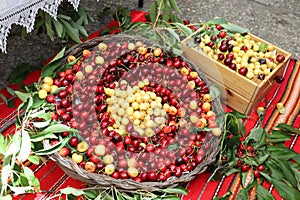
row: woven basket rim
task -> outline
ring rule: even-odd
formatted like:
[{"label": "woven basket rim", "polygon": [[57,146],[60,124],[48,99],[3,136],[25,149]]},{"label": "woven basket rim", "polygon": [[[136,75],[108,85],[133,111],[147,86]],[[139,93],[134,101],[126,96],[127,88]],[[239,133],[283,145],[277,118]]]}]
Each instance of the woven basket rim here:
[{"label": "woven basket rim", "polygon": [[[207,167],[215,161],[216,157],[220,150],[219,148],[219,144],[221,140],[221,137],[213,137],[212,144],[208,154],[205,156],[204,161],[196,166],[195,169],[187,173],[183,173],[183,175],[179,177],[171,176],[167,181],[163,182],[153,182],[149,181],[143,182],[137,182],[131,179],[114,179],[113,177],[102,174],[93,173],[85,170],[81,168],[70,158],[61,156],[57,153],[48,156],[57,163],[59,167],[63,168],[63,171],[72,177],[81,181],[92,185],[96,185],[100,188],[105,189],[113,185],[117,188],[122,191],[134,191],[138,189],[143,189],[149,191],[158,191],[164,188],[171,187],[175,187],[187,183],[194,179],[197,175],[206,171]],[[63,64],[67,64],[67,57],[70,55],[81,55],[84,49],[89,49],[93,48],[101,42],[104,41],[111,40],[119,42],[131,40],[132,41],[141,41],[146,44],[150,44],[164,48],[163,46],[157,43],[154,43],[149,39],[138,36],[119,33],[120,34],[97,37],[86,41],[80,44],[77,44],[68,49],[65,53],[63,59]],[[200,78],[205,81],[207,85],[211,86],[212,84],[198,68],[186,58],[184,56],[180,56],[184,61],[188,62],[189,66],[196,70]],[[223,111],[219,98],[216,98],[213,102],[213,109],[218,113]]]}]

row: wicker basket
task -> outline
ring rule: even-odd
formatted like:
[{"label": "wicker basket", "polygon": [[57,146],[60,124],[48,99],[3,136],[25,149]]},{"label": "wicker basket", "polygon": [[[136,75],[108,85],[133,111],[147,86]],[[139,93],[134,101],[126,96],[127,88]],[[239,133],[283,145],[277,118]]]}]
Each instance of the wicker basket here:
[{"label": "wicker basket", "polygon": [[[174,187],[187,183],[194,179],[198,174],[202,173],[206,170],[209,165],[215,162],[216,157],[219,152],[219,144],[222,137],[214,137],[211,141],[211,148],[207,152],[204,161],[200,164],[192,171],[188,173],[183,173],[183,175],[178,178],[172,175],[167,181],[163,182],[144,182],[140,183],[135,181],[131,179],[115,179],[109,176],[102,174],[92,173],[85,170],[81,168],[71,159],[67,157],[63,157],[56,153],[49,157],[56,162],[66,173],[72,177],[81,181],[89,184],[96,185],[101,189],[106,189],[112,186],[114,186],[122,191],[128,191],[133,192],[139,189],[150,191],[159,191],[160,189]],[[154,45],[152,42],[144,38],[122,34],[117,34],[117,35],[102,37],[98,37],[87,41],[81,44],[74,45],[74,46],[65,52],[64,63],[68,62],[67,61],[67,57],[70,55],[78,56],[82,55],[82,51],[85,49],[91,49],[97,46],[101,41],[110,42],[114,41],[116,42],[120,42],[124,41],[129,42],[141,41],[145,44],[149,45]],[[188,62],[190,67],[191,67],[198,72],[200,78],[205,81],[209,86],[210,84],[206,78],[198,69],[198,68],[191,63],[183,57],[182,59]],[[214,112],[218,113],[222,112],[222,108],[219,99],[215,99],[213,103]]]}]

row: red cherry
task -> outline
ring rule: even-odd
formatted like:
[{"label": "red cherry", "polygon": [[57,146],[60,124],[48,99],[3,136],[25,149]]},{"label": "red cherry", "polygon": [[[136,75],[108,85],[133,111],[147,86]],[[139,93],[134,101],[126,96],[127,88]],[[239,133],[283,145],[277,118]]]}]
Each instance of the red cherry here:
[{"label": "red cherry", "polygon": [[100,162],[100,160],[98,156],[94,155],[93,155],[89,157],[90,161],[96,164]]},{"label": "red cherry", "polygon": [[127,171],[122,171],[119,173],[119,177],[122,179],[128,179],[129,177]]},{"label": "red cherry", "polygon": [[254,150],[252,146],[247,146],[247,150],[250,152],[254,152],[252,151]]},{"label": "red cherry", "polygon": [[259,165],[257,168],[258,172],[259,170],[260,172],[265,170],[265,166],[263,165]]},{"label": "red cherry", "polygon": [[239,69],[238,72],[240,74],[244,76],[246,76],[246,75],[248,71],[249,70],[245,67],[243,67]]},{"label": "red cherry", "polygon": [[71,120],[71,118],[70,114],[66,113],[65,113],[61,115],[62,120],[67,122]]},{"label": "red cherry", "polygon": [[285,60],[285,56],[283,55],[277,55],[276,59],[278,63],[281,63]]},{"label": "red cherry", "polygon": [[147,178],[151,181],[156,181],[158,177],[158,175],[156,171],[149,171],[151,172],[147,172]]},{"label": "red cherry", "polygon": [[72,136],[69,141],[69,144],[73,147],[78,146],[76,145],[80,142],[79,141],[78,137],[74,136]]},{"label": "red cherry", "polygon": [[255,178],[259,178],[261,175],[260,176],[260,171],[256,170],[254,170],[254,176]]},{"label": "red cherry", "polygon": [[66,90],[60,90],[57,94],[60,99],[62,99],[66,98],[68,93],[67,92]]},{"label": "red cherry", "polygon": [[197,154],[195,157],[195,162],[198,164],[202,163],[204,159],[204,156],[200,154]]},{"label": "red cherry", "polygon": [[220,31],[221,30],[224,28],[219,24],[216,24],[216,29]]},{"label": "red cherry", "polygon": [[149,143],[146,145],[146,151],[149,152],[153,152],[155,149],[154,145]]},{"label": "red cherry", "polygon": [[116,179],[120,178],[119,177],[119,172],[116,171],[114,172],[113,173],[111,176]]},{"label": "red cherry", "polygon": [[70,153],[70,150],[66,147],[62,147],[64,148],[60,149],[58,153],[62,156],[65,157]]},{"label": "red cherry", "polygon": [[218,37],[223,38],[227,37],[226,36],[226,32],[224,31],[220,31],[218,35]]},{"label": "red cherry", "polygon": [[127,135],[123,137],[125,138],[122,140],[124,140],[124,144],[127,145],[131,144],[131,140],[132,141],[130,137],[130,136]]},{"label": "red cherry", "polygon": [[46,101],[49,103],[54,103],[55,101],[55,96],[54,95],[50,95],[46,97]]},{"label": "red cherry", "polygon": [[58,76],[61,78],[63,78],[66,74],[66,72],[62,71],[60,72],[58,72]]},{"label": "red cherry", "polygon": [[245,164],[241,166],[241,169],[243,172],[247,172],[250,168],[250,166],[246,164]]}]

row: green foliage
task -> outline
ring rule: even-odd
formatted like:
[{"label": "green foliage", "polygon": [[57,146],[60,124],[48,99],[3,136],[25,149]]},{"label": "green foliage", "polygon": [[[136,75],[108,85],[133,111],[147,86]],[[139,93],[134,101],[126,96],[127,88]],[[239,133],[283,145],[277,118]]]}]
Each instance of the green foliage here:
[{"label": "green foliage", "polygon": [[[257,187],[257,199],[274,199],[272,195],[262,186],[259,184],[258,179],[254,177],[254,171],[261,165],[265,166],[265,170],[259,172],[262,178],[274,185],[280,196],[289,199],[294,199],[300,195],[299,188],[300,172],[299,154],[285,146],[284,142],[291,139],[292,135],[299,134],[299,130],[287,124],[279,124],[276,126],[277,130],[271,130],[269,134],[260,124],[255,128],[252,129],[247,137],[244,137],[243,131],[244,125],[240,122],[246,116],[235,113],[227,113],[225,117],[224,128],[224,135],[221,144],[221,152],[219,158],[218,164],[222,166],[222,174],[229,175],[233,173],[240,173],[241,177],[241,183],[243,187],[238,195],[239,199],[248,199],[248,193],[253,187]],[[250,166],[250,171],[245,172],[241,170],[241,165],[246,165]],[[239,156],[238,154],[241,144],[245,150],[243,155]],[[254,149],[250,151],[246,148],[250,146]],[[226,161],[222,160],[226,156]]]},{"label": "green foliage", "polygon": [[93,188],[93,187],[82,189],[77,189],[70,187],[65,188],[61,190],[60,189],[61,196],[65,195],[68,199],[71,197],[82,196],[86,199],[90,199],[103,200],[101,199],[110,200],[144,200],[142,199],[149,200],[180,200],[180,197],[177,195],[187,195],[187,191],[184,187],[179,186],[175,188],[170,188],[164,189],[160,191],[153,192],[141,190],[138,190],[133,193],[120,191],[116,188],[112,186],[112,187],[105,190],[99,189],[97,187]]},{"label": "green foliage", "polygon": [[36,22],[34,28],[37,29],[38,34],[46,34],[53,42],[56,35],[61,39],[63,43],[70,43],[72,42],[81,43],[80,37],[87,39],[88,35],[85,27],[89,22],[94,20],[88,15],[89,10],[84,7],[79,5],[78,11],[74,10],[72,6],[68,3],[63,3],[59,5],[57,19],[55,19],[45,12],[41,11],[37,14],[36,18]]}]

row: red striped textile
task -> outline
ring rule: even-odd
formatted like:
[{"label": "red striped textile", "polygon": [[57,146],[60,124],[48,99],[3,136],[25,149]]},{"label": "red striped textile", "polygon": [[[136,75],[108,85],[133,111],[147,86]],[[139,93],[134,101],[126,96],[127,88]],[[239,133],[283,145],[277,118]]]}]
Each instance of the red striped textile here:
[{"label": "red striped textile", "polygon": [[[275,85],[267,95],[266,98],[261,101],[258,106],[264,106],[266,109],[265,117],[262,125],[269,130],[278,123],[286,123],[292,125],[296,128],[300,128],[300,71],[300,62],[292,58],[287,65],[284,72],[284,83]],[[208,184],[207,188],[202,196],[202,199],[212,199],[217,196],[222,196],[228,191],[234,192],[230,198],[231,199],[235,199],[240,188],[241,190],[240,178],[238,174],[229,177],[225,177],[220,181],[212,181]],[[208,173],[198,175],[192,182],[188,184],[187,188],[189,191],[189,195],[181,199],[185,200],[191,200],[198,199],[203,187],[206,182],[209,175]],[[257,125],[258,117],[254,109],[249,115],[249,119],[244,122],[247,132]],[[300,153],[300,141],[299,137],[295,137],[286,142],[286,146]],[[274,187],[267,183],[262,184],[273,194],[276,199],[281,199],[275,190]],[[286,114],[280,114],[276,108],[277,102],[282,102],[286,109]]]},{"label": "red striped textile", "polygon": [[[262,100],[258,106],[262,106],[266,107],[266,116],[263,125],[265,128],[270,129],[280,122],[291,124],[298,129],[300,125],[300,117],[299,113],[300,103],[299,99],[300,91],[300,75],[299,71],[300,65],[295,59],[291,59],[286,66],[284,73],[284,82],[281,84],[276,84],[266,97]],[[31,164],[30,167],[41,182],[41,193],[37,194],[29,194],[16,196],[13,199],[31,200],[36,199],[59,199],[59,197],[54,198],[57,194],[54,192],[66,187],[83,188],[85,184],[68,176],[51,160],[47,160],[46,162],[39,165],[35,165]],[[235,174],[228,177],[224,177],[219,181],[211,181],[204,192],[201,199],[205,200],[212,199],[214,197],[223,195],[228,191],[234,192],[230,199],[234,199],[241,186],[239,180],[239,175]],[[189,191],[187,196],[182,197],[183,200],[197,200],[210,174],[207,172],[199,175],[191,182],[186,187]],[[16,108],[9,108],[2,102],[0,100],[0,128],[4,127],[6,124],[17,116]],[[257,125],[258,117],[254,109],[252,113],[249,114],[249,118],[245,122],[247,132]],[[300,154],[300,139],[296,137],[287,142],[286,145]],[[134,11],[131,13],[132,21],[145,21],[145,12]],[[38,80],[41,71],[35,71],[28,76],[24,82],[26,85]],[[283,115],[277,111],[276,106],[277,102],[282,102],[286,108],[286,113]],[[276,199],[280,199],[273,186],[266,183],[261,184],[268,189],[273,194]],[[14,127],[12,126],[7,128],[3,135],[13,131]],[[89,39],[98,35],[102,31],[100,30],[90,35]],[[9,97],[9,95],[5,88],[0,92],[7,97]],[[114,21],[109,24],[110,27],[116,25]],[[15,104],[16,107],[21,103],[18,99]],[[225,106],[226,110],[230,112],[231,108]]]}]

